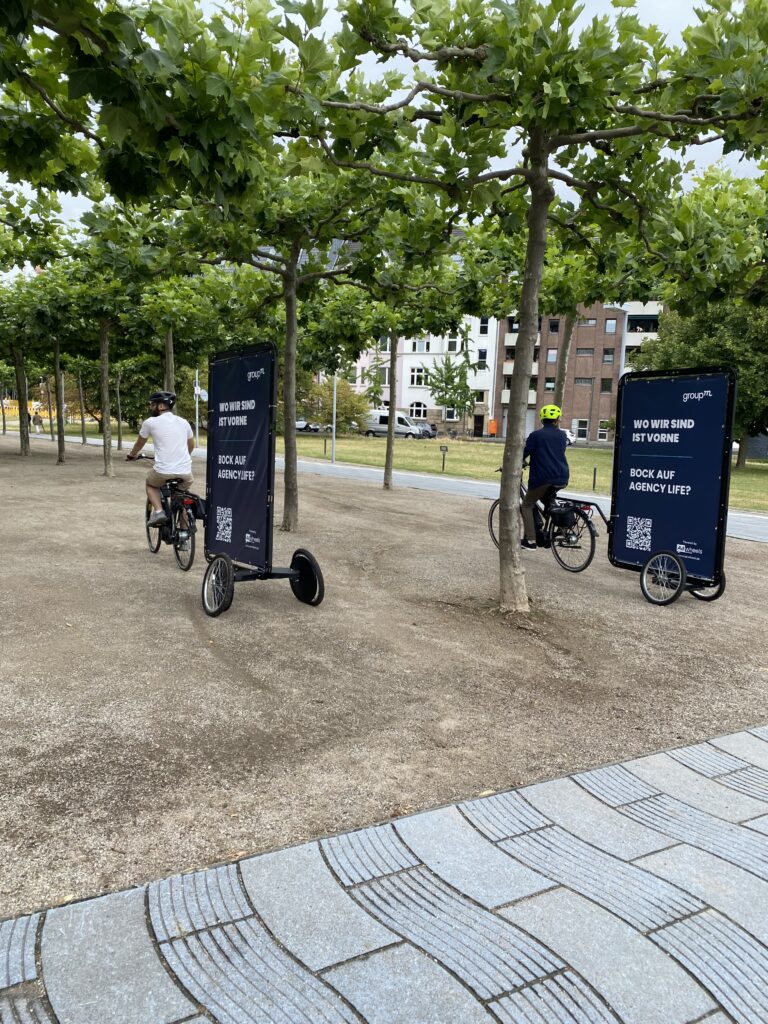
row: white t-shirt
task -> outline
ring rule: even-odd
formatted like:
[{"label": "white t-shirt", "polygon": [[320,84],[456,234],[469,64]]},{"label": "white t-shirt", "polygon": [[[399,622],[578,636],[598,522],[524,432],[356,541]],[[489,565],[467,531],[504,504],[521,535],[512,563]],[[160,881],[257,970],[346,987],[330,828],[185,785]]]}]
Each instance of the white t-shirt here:
[{"label": "white t-shirt", "polygon": [[191,473],[191,456],[189,452],[187,442],[193,435],[190,425],[186,420],[167,410],[160,415],[146,419],[141,425],[139,433],[145,440],[151,436],[155,451],[155,469],[158,473],[186,475]]}]

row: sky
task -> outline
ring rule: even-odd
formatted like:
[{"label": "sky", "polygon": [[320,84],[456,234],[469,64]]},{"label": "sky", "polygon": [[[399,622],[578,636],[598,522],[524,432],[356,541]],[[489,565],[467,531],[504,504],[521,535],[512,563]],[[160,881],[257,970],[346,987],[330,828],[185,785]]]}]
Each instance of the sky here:
[{"label": "sky", "polygon": [[[693,8],[703,6],[702,1],[694,4],[694,0],[638,0],[636,11],[644,24],[654,23],[665,32],[672,43],[679,42],[683,28],[699,23]],[[697,170],[702,170],[722,157],[719,144],[713,143],[699,148],[689,154],[688,159],[694,159]],[[582,0],[584,11],[580,20],[587,22],[596,16],[616,14],[610,0]],[[755,164],[750,161],[740,160],[737,154],[730,154],[722,160],[734,173],[743,176],[754,176],[757,172]],[[62,196],[62,204],[65,217],[75,220],[90,204],[82,197]],[[341,22],[334,9],[326,18],[328,34],[337,30]],[[227,7],[226,1],[220,4],[212,0],[200,0],[200,5],[206,13],[211,14],[219,7]],[[381,67],[371,61],[369,66],[372,76]]]}]

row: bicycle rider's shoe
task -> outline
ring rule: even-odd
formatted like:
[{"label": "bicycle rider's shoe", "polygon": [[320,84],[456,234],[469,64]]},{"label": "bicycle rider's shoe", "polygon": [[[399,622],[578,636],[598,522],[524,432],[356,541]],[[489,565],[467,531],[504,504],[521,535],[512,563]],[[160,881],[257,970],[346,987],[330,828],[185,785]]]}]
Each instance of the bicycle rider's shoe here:
[{"label": "bicycle rider's shoe", "polygon": [[521,541],[521,548],[535,550],[539,547],[535,542],[531,541],[524,537]]},{"label": "bicycle rider's shoe", "polygon": [[151,527],[160,526],[166,524],[168,520],[166,513],[162,510],[154,510],[150,516],[147,525]]}]

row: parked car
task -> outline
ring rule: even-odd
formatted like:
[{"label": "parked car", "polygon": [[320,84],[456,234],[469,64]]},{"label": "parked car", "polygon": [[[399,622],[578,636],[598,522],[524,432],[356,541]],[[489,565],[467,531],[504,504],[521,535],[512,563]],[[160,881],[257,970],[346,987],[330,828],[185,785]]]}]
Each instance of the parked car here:
[{"label": "parked car", "polygon": [[422,435],[424,438],[433,439],[437,436],[437,428],[435,423],[422,423],[421,426]]},{"label": "parked car", "polygon": [[[385,408],[381,410],[373,410],[368,416],[364,430],[365,436],[372,437],[377,436],[384,437],[388,434],[389,410]],[[403,437],[407,439],[423,438],[421,426],[415,423],[405,414],[397,412],[394,432],[396,437]]]},{"label": "parked car", "polygon": [[320,426],[305,419],[300,419],[296,421],[295,426],[296,431],[307,432],[319,432]]}]

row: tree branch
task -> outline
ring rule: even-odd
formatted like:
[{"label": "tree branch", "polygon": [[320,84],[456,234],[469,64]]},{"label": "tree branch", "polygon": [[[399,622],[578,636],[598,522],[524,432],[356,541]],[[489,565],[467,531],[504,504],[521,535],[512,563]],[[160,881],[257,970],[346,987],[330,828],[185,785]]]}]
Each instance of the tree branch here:
[{"label": "tree branch", "polygon": [[318,141],[329,159],[336,167],[351,169],[364,170],[376,176],[397,180],[423,184],[443,189],[449,194],[453,193],[455,187],[437,179],[415,175],[411,175],[383,170],[369,163],[354,161],[341,161],[337,159],[324,139],[318,135]]},{"label": "tree branch", "polygon": [[43,87],[25,72],[19,72],[19,79],[25,83],[42,98],[44,103],[51,109],[62,122],[74,128],[86,137],[97,144],[100,148],[104,148],[103,141],[78,120],[69,116],[60,108]]},{"label": "tree branch", "polygon": [[358,31],[361,38],[370,43],[382,53],[387,53],[391,54],[400,53],[415,63],[421,60],[436,62],[444,62],[454,58],[461,58],[474,60],[481,64],[488,55],[488,48],[484,45],[475,48],[471,47],[456,47],[446,46],[434,51],[420,51],[409,46],[405,39],[400,39],[395,43],[390,43],[377,37],[364,26]]}]

